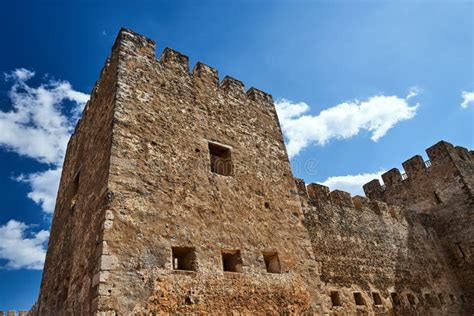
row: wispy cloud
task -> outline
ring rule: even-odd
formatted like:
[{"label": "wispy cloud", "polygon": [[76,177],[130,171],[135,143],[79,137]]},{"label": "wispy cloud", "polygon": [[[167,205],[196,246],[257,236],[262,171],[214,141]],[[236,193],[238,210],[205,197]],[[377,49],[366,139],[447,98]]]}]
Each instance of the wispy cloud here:
[{"label": "wispy cloud", "polygon": [[27,81],[35,76],[34,72],[28,69],[20,68],[4,75],[6,80],[12,84],[9,93],[11,104],[11,109],[6,111],[0,111],[0,146],[18,154],[47,165],[50,169],[45,171],[21,176],[15,179],[30,184],[31,190],[27,196],[40,205],[45,213],[53,213],[55,199],[61,172],[61,166],[63,161],[68,140],[73,131],[79,115],[90,95],[74,90],[69,82],[50,79],[36,87],[31,86]]},{"label": "wispy cloud", "polygon": [[406,100],[408,100],[418,95],[422,92],[422,89],[419,87],[415,86],[410,88],[408,94],[406,98]]},{"label": "wispy cloud", "polygon": [[353,196],[358,195],[364,196],[363,188],[362,190],[363,185],[374,179],[381,179],[381,175],[386,171],[382,170],[375,173],[365,173],[352,175],[336,176],[328,178],[324,181],[320,183],[327,186],[332,190],[338,189],[343,191],[350,192]]},{"label": "wispy cloud", "polygon": [[[78,119],[80,113],[89,98],[87,94],[74,90],[69,82],[50,79],[35,88],[26,82],[35,76],[34,72],[25,68],[20,68],[8,73],[4,74],[5,80],[11,83],[11,87],[8,93],[12,108],[0,112],[0,147],[36,161],[45,165],[49,170],[18,176],[15,180],[28,183],[31,189],[27,196],[41,206],[43,211],[47,213],[53,213],[62,164],[68,140]],[[10,220],[4,225],[0,227],[0,259],[7,261],[1,268],[14,269],[42,269],[44,263],[47,241],[50,233],[44,229],[33,233],[30,225],[14,220]]]},{"label": "wispy cloud", "polygon": [[5,78],[6,80],[21,81],[26,81],[35,76],[35,72],[24,68],[19,68],[9,73],[4,73]]},{"label": "wispy cloud", "polygon": [[76,117],[69,118],[66,112],[79,113],[89,98],[89,95],[73,90],[69,82],[51,80],[37,87],[32,87],[26,82],[34,76],[34,72],[22,68],[5,75],[6,79],[13,82],[9,93],[12,109],[8,111],[0,111],[0,145],[23,156],[31,158],[43,163],[61,165],[67,142],[76,122]]},{"label": "wispy cloud", "polygon": [[474,103],[474,92],[470,91],[463,91],[462,93],[463,103],[462,101],[461,106],[463,109],[467,109],[470,105]]},{"label": "wispy cloud", "polygon": [[416,115],[418,104],[411,105],[407,102],[417,94],[416,90],[410,90],[407,97],[377,95],[371,97],[364,101],[355,100],[342,103],[324,110],[317,115],[304,115],[310,110],[310,106],[303,102],[293,102],[285,99],[277,100],[276,106],[283,132],[287,140],[287,148],[290,158],[295,156],[303,149],[312,144],[324,145],[332,139],[347,139],[356,136],[360,131],[365,130],[371,132],[371,140],[377,141],[399,122],[411,119]]},{"label": "wispy cloud", "polygon": [[2,268],[13,269],[19,269],[23,268],[30,269],[42,269],[44,262],[46,250],[46,244],[49,237],[49,232],[44,230],[35,233],[29,234],[31,227],[30,227],[24,223],[13,220],[9,220],[5,225],[0,226],[0,259],[6,260],[6,264]]},{"label": "wispy cloud", "polygon": [[50,169],[42,172],[32,173],[34,174],[21,175],[15,179],[18,181],[28,183],[30,186],[32,191],[28,193],[28,197],[38,204],[41,205],[42,209],[45,213],[53,213],[54,211],[55,203],[62,169],[59,167],[55,169]]}]

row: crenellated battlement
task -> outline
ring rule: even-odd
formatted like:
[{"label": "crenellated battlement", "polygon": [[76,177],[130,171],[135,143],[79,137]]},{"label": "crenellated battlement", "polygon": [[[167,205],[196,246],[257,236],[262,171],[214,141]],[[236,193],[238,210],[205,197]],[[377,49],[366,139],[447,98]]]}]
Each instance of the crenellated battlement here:
[{"label": "crenellated battlement", "polygon": [[156,43],[152,40],[144,36],[127,29],[122,28],[112,49],[112,54],[117,51],[120,57],[130,56],[135,58],[138,57],[147,59],[157,66],[157,70],[164,69],[175,72],[176,76],[182,76],[185,80],[189,80],[201,88],[217,89],[223,96],[252,101],[264,104],[273,104],[273,99],[272,95],[253,87],[246,90],[243,82],[237,79],[227,75],[221,80],[219,80],[218,70],[207,65],[199,61],[191,68],[189,66],[189,57],[182,53],[171,48],[165,48],[158,59],[155,57],[156,53]]},{"label": "crenellated battlement", "polygon": [[[445,141],[441,141],[426,150],[429,160],[425,161],[420,155],[416,155],[402,163],[404,170],[403,174],[398,168],[393,168],[382,174],[383,186],[377,178],[367,183],[363,187],[365,193],[368,197],[399,205],[409,206],[417,203],[416,196],[410,199],[409,196],[422,195],[420,188],[430,188],[430,193],[428,199],[432,199],[436,203],[442,200],[441,193],[436,191],[443,191],[443,187],[454,182],[449,180],[460,175],[460,161],[474,161],[472,152],[465,148],[459,146],[455,146]],[[419,198],[427,198],[426,196],[422,197]]]},{"label": "crenellated battlement", "polygon": [[200,80],[201,81],[208,82],[212,85],[217,88],[219,85],[219,79],[218,72],[216,69],[209,66],[201,62],[197,62],[194,67],[192,73],[193,73],[193,77]]},{"label": "crenellated battlement", "polygon": [[382,185],[378,179],[371,180],[371,181],[367,183],[363,186],[365,194],[370,194],[373,192],[377,193],[385,190],[390,187],[396,186],[400,184],[406,180],[410,178],[416,177],[425,172],[432,165],[431,160],[424,161],[421,155],[417,155],[413,157],[402,163],[402,165],[404,168],[404,174],[397,168],[393,168],[386,172],[381,175],[384,184]]},{"label": "crenellated battlement", "polygon": [[[284,311],[292,303],[297,313],[311,313],[317,299],[316,290],[319,280],[307,233],[300,220],[303,216],[298,197],[289,195],[293,188],[291,172],[271,95],[255,88],[246,89],[243,82],[230,76],[219,79],[218,70],[199,61],[191,68],[188,56],[168,47],[157,54],[155,42],[129,30],[122,28],[101,77],[68,148],[38,304],[36,315],[53,315],[69,312],[80,315],[112,312],[116,314],[207,313],[218,310],[224,313],[240,312],[254,314],[262,310]],[[160,300],[148,305],[151,295],[175,302],[170,306]],[[221,297],[214,296],[231,288],[234,293]],[[161,295],[163,288],[169,288],[169,293]],[[286,211],[276,218],[276,210]],[[229,282],[229,278],[238,278],[239,282]],[[158,280],[154,277],[159,274],[165,277]]]},{"label": "crenellated battlement", "polygon": [[242,96],[245,94],[243,82],[234,78],[229,76],[225,76],[223,80],[221,82],[219,86],[219,87],[222,91],[228,95],[232,95],[236,97]]},{"label": "crenellated battlement", "polygon": [[246,93],[247,97],[252,100],[258,102],[269,103],[273,103],[273,99],[272,95],[256,88],[252,87],[248,89]]},{"label": "crenellated battlement", "polygon": [[405,173],[406,177],[404,179],[402,176],[402,181],[406,179],[408,177],[415,177],[421,173],[425,172],[427,168],[431,166],[431,161],[424,161],[422,156],[418,155],[417,155],[402,163],[403,168],[405,169]]},{"label": "crenellated battlement", "polygon": [[163,51],[159,60],[165,67],[175,70],[178,72],[182,72],[188,74],[189,74],[189,57],[171,48],[166,47]]},{"label": "crenellated battlement", "polygon": [[332,205],[338,207],[347,207],[359,210],[367,210],[379,215],[388,215],[394,218],[403,218],[403,209],[394,205],[388,205],[387,203],[365,197],[359,195],[352,197],[351,193],[339,190],[330,191],[329,187],[316,183],[312,183],[305,185],[304,179],[295,178],[295,182],[298,190],[298,193],[302,198],[307,199],[310,204],[318,205],[323,207],[326,205]]},{"label": "crenellated battlement", "polygon": [[[472,152],[442,141],[428,150],[429,162],[417,155],[403,163],[404,173],[395,168],[383,174],[384,186],[376,179],[365,185],[367,196],[352,196],[347,192],[293,178],[272,95],[252,87],[247,89],[242,81],[226,75],[221,81],[217,70],[199,61],[191,68],[188,56],[168,47],[157,55],[156,42],[124,28],[119,34],[68,146],[54,216],[39,298],[28,314],[35,315],[78,314],[202,314],[215,312],[249,314],[374,314],[460,314],[466,305],[456,280],[469,279],[470,239],[472,229],[467,215],[472,208],[472,199],[461,198],[448,205],[443,218],[415,212],[406,206],[442,203],[460,191],[467,192],[474,186],[465,181],[465,170],[472,169]],[[438,235],[445,236],[451,252],[457,251],[460,278],[456,279],[444,259]],[[427,294],[440,298],[437,306],[422,303]],[[432,226],[438,222],[441,228],[437,236]],[[463,304],[456,304],[453,298],[460,297]],[[421,299],[414,303],[414,292]],[[448,296],[453,302],[444,304]],[[410,302],[403,303],[406,294]]]}]

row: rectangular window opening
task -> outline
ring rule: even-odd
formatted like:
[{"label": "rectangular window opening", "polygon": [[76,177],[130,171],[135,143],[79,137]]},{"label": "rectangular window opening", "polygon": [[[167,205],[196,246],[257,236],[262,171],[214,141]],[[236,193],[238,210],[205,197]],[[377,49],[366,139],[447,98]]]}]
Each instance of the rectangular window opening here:
[{"label": "rectangular window opening", "polygon": [[342,306],[340,295],[338,291],[333,291],[330,293],[332,305],[333,307]]},{"label": "rectangular window opening", "polygon": [[464,295],[462,295],[460,296],[462,303],[466,303],[466,299],[465,299]]},{"label": "rectangular window opening", "polygon": [[409,293],[407,295],[408,303],[409,301],[410,305],[416,305],[416,303],[415,296],[413,294]]},{"label": "rectangular window opening", "polygon": [[225,250],[227,251],[222,251],[223,270],[227,272],[237,272],[242,273],[243,271],[243,267],[241,255],[240,250]]},{"label": "rectangular window opening", "polygon": [[440,293],[439,292],[438,296],[440,303],[444,305],[445,303],[444,296]]},{"label": "rectangular window opening", "polygon": [[441,204],[442,202],[442,201],[439,196],[438,193],[434,192],[433,191],[435,199],[435,200],[437,204]]},{"label": "rectangular window opening", "polygon": [[375,305],[379,306],[382,305],[382,301],[379,293],[375,292],[372,293],[374,304]]},{"label": "rectangular window opening", "polygon": [[[424,301],[424,299],[423,294],[418,294],[420,295],[417,295],[418,300],[421,305]],[[425,303],[426,305],[426,302]]]},{"label": "rectangular window opening", "polygon": [[281,268],[279,259],[278,254],[277,252],[264,252],[263,255],[266,268],[267,272],[270,273],[277,273],[277,274],[281,273]]},{"label": "rectangular window opening", "polygon": [[77,172],[77,173],[72,184],[72,194],[73,196],[76,195],[79,189],[80,177],[80,172]]},{"label": "rectangular window opening", "polygon": [[196,258],[195,249],[192,247],[172,247],[172,256],[173,270],[196,271]]},{"label": "rectangular window opening", "polygon": [[393,304],[393,305],[398,306],[402,305],[401,304],[401,302],[399,297],[397,293],[391,293],[391,297]]},{"label": "rectangular window opening", "polygon": [[365,305],[365,301],[361,293],[359,292],[355,292],[353,293],[354,297],[354,298],[356,305],[360,306],[364,306]]},{"label": "rectangular window opening", "polygon": [[450,294],[451,303],[454,304],[456,303],[456,299],[454,295],[452,294]]},{"label": "rectangular window opening", "polygon": [[424,296],[425,302],[430,305],[434,305],[434,303],[432,298],[430,294],[428,293],[427,292]]},{"label": "rectangular window opening", "polygon": [[455,243],[455,244],[458,250],[460,257],[464,259],[466,257],[464,252],[461,246],[461,244],[462,243],[459,242]]},{"label": "rectangular window opening", "polygon": [[213,173],[225,176],[233,176],[233,168],[231,150],[230,148],[222,145],[216,144],[218,143],[209,142],[210,163],[211,171]]}]

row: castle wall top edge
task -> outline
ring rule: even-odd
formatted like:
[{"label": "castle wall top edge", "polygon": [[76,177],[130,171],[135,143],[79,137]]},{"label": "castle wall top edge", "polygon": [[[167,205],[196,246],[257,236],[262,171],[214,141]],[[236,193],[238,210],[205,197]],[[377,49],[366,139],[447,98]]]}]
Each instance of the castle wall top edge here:
[{"label": "castle wall top edge", "polygon": [[329,187],[318,183],[311,183],[306,185],[303,179],[298,178],[294,178],[298,190],[298,194],[303,198],[313,203],[321,205],[332,205],[336,207],[345,207],[354,208],[359,210],[366,209],[374,212],[379,215],[387,214],[393,217],[397,217],[404,212],[395,205],[391,205],[381,201],[358,195],[352,196],[350,192],[339,190],[335,190],[331,191]]},{"label": "castle wall top edge", "polygon": [[218,70],[198,60],[193,67],[189,67],[189,57],[186,55],[172,48],[167,47],[163,49],[160,58],[156,58],[156,43],[155,41],[128,28],[121,28],[116,38],[112,51],[115,51],[120,44],[128,46],[132,43],[137,47],[147,47],[142,51],[133,53],[146,54],[148,58],[154,57],[158,62],[179,70],[186,76],[201,78],[207,76],[221,89],[239,93],[254,101],[269,102],[273,103],[273,99],[272,95],[254,87],[251,87],[245,90],[245,83],[228,75],[219,81]]},{"label": "castle wall top edge", "polygon": [[374,179],[363,185],[366,195],[371,195],[373,196],[379,194],[387,188],[401,184],[406,180],[412,178],[417,178],[420,174],[424,174],[433,164],[442,164],[451,163],[451,159],[446,159],[450,157],[457,157],[462,155],[470,159],[471,154],[468,149],[460,146],[456,146],[446,141],[442,140],[425,150],[429,158],[426,162],[421,155],[416,155],[408,159],[402,163],[405,172],[401,172],[398,168],[393,168],[381,175],[384,184],[382,185],[378,179]]}]

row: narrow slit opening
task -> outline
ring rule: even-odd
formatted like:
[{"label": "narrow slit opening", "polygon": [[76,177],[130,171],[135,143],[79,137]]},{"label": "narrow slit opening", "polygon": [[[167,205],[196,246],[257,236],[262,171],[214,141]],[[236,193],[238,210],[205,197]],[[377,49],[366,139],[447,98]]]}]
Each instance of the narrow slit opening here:
[{"label": "narrow slit opening", "polygon": [[330,294],[332,305],[334,307],[342,306],[340,295],[338,291],[332,291]]},{"label": "narrow slit opening", "polygon": [[354,297],[354,298],[356,305],[360,306],[364,306],[365,305],[365,301],[361,293],[359,292],[355,292],[353,293]]},{"label": "narrow slit opening", "polygon": [[401,304],[400,298],[399,297],[397,293],[391,293],[391,298],[394,306],[400,306]]},{"label": "narrow slit opening", "polygon": [[373,292],[372,295],[374,303],[374,305],[380,306],[381,304],[382,306],[382,301],[379,293],[377,292]]}]

